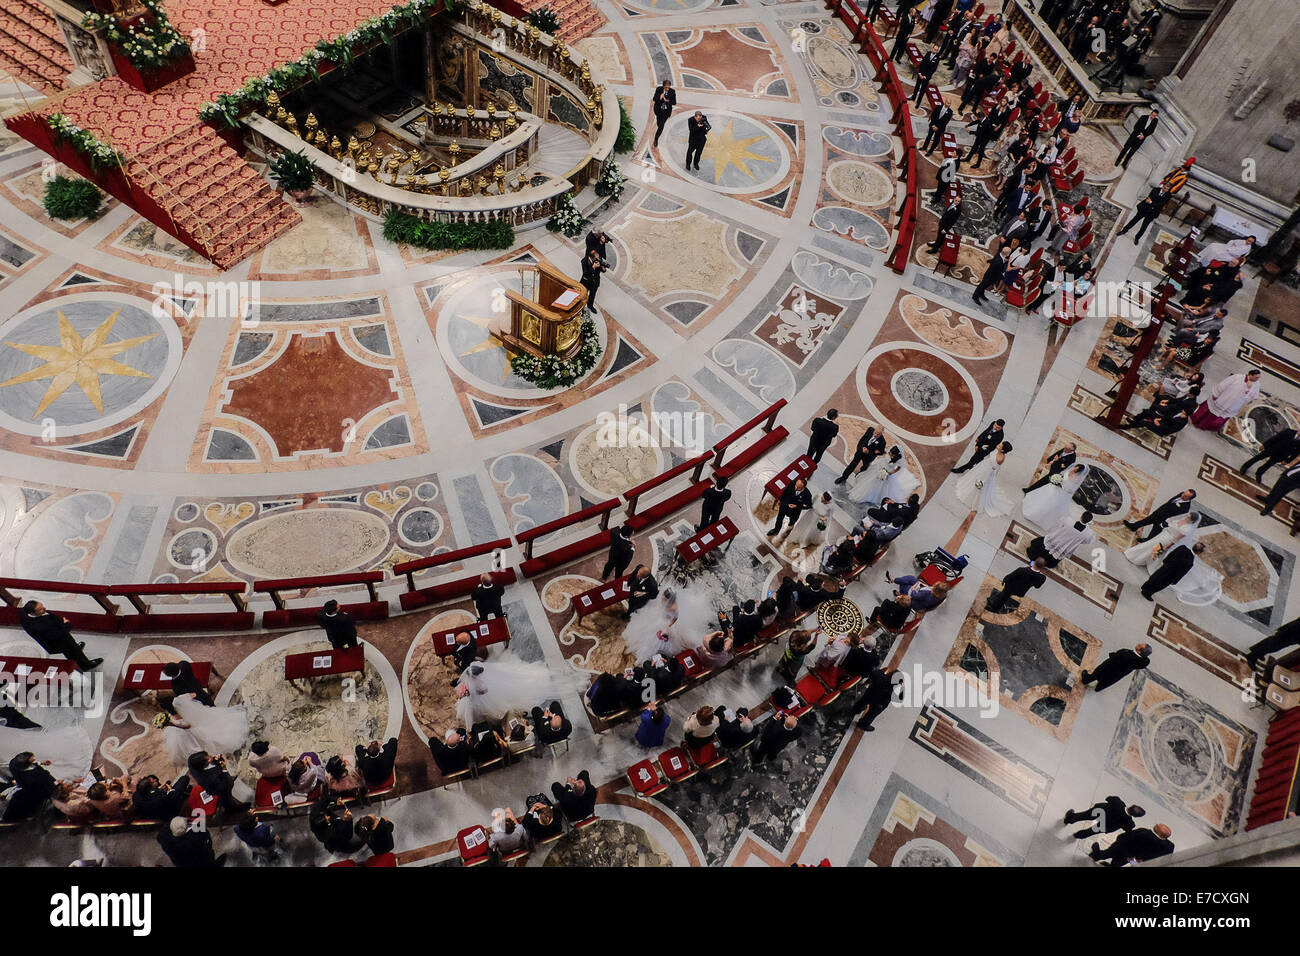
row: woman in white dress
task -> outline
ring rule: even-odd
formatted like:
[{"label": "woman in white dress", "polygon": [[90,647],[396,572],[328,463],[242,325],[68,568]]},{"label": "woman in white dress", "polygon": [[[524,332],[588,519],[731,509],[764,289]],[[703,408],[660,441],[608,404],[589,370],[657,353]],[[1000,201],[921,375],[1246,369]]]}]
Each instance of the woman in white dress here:
[{"label": "woman in white dress", "polygon": [[1072,497],[1082,484],[1090,470],[1089,466],[1075,463],[1064,474],[1058,473],[1053,479],[1061,477],[1060,483],[1053,481],[1026,494],[1022,504],[1022,511],[1026,519],[1041,528],[1054,528],[1071,514],[1070,507]]},{"label": "woman in white dress", "polygon": [[244,707],[228,707],[206,706],[198,702],[194,694],[178,695],[173,701],[175,716],[162,712],[153,719],[162,732],[163,749],[174,763],[185,767],[190,755],[199,751],[205,751],[212,755],[228,755],[242,747],[248,737],[249,723]]},{"label": "woman in white dress", "polygon": [[644,662],[658,653],[670,658],[689,648],[698,647],[706,635],[715,630],[716,619],[709,600],[704,596],[687,589],[677,590],[665,588],[658,601],[651,602],[633,614],[623,633],[625,644],[637,662]]},{"label": "woman in white dress", "polygon": [[1147,540],[1139,542],[1124,551],[1124,555],[1129,561],[1144,568],[1149,572],[1154,571],[1161,560],[1160,555],[1183,543],[1190,548],[1195,539],[1194,533],[1201,520],[1200,513],[1189,513],[1170,521],[1159,534]]},{"label": "woman in white dress", "polygon": [[901,449],[895,446],[890,451],[888,461],[882,466],[863,469],[849,486],[848,493],[851,500],[870,505],[878,505],[886,497],[903,502],[921,482],[906,467]]},{"label": "woman in white dress", "polygon": [[526,663],[507,651],[492,660],[474,663],[462,673],[456,684],[456,711],[463,727],[470,728],[481,720],[500,721],[511,711],[527,711],[554,698],[552,677],[543,665]]},{"label": "woman in white dress", "polygon": [[795,523],[788,529],[784,542],[800,549],[815,549],[825,542],[832,505],[832,495],[826,491],[820,498],[814,502],[812,508],[803,511]]},{"label": "woman in white dress", "polygon": [[997,478],[1000,467],[1011,448],[1010,442],[1003,441],[994,456],[987,456],[976,466],[963,474],[955,485],[956,498],[972,510],[993,517],[1009,515],[1013,508],[1013,502],[1004,495],[997,486]]}]

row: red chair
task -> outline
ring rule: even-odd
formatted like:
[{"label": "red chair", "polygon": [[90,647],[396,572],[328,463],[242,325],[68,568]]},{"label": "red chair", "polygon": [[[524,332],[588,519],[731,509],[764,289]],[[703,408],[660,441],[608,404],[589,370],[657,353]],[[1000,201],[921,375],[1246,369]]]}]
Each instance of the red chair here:
[{"label": "red chair", "polygon": [[709,673],[710,669],[702,664],[698,650],[688,650],[680,653],[677,658],[684,669],[686,679],[691,680],[701,677]]},{"label": "red chair", "polygon": [[284,799],[284,793],[288,782],[284,776],[274,778],[259,778],[255,788],[254,814],[261,816],[273,814],[285,806]]},{"label": "red chair", "polygon": [[491,855],[489,846],[487,833],[482,826],[476,825],[461,830],[457,836],[457,843],[462,863],[466,867],[476,866],[487,862]]},{"label": "red chair", "polygon": [[369,868],[381,868],[398,867],[398,862],[395,853],[389,852],[370,857],[362,865]]},{"label": "red chair", "polygon": [[[795,689],[797,703],[792,707],[784,709],[786,714],[790,714],[796,717],[801,717],[810,711],[814,707],[799,693],[799,689],[796,685]],[[781,710],[773,697],[769,698],[769,702],[774,710]]]},{"label": "red chair", "polygon": [[693,748],[688,745],[686,749],[693,764],[700,770],[708,771],[726,763],[728,758],[719,752],[714,742],[710,741],[700,748]]},{"label": "red chair", "polygon": [[796,685],[796,690],[801,698],[811,707],[824,707],[831,703],[839,697],[839,691],[827,686],[814,672],[810,671],[800,678]]},{"label": "red chair", "polygon": [[863,680],[862,676],[847,675],[838,665],[823,665],[814,668],[813,672],[824,684],[828,688],[840,692],[850,689],[858,684]]},{"label": "red chair", "polygon": [[394,792],[395,788],[395,771],[389,775],[388,779],[381,784],[372,786],[367,784],[366,791],[367,797],[371,798],[380,799]]},{"label": "red chair", "polygon": [[644,798],[650,798],[668,788],[669,784],[662,779],[654,763],[648,758],[629,767],[626,772],[627,778],[638,796]]},{"label": "red chair", "polygon": [[942,266],[945,275],[957,263],[962,240],[960,235],[951,233],[946,236],[938,257],[934,271],[939,272]]},{"label": "red chair", "polygon": [[209,794],[198,786],[193,786],[190,792],[188,803],[191,815],[197,810],[209,817],[215,816],[219,810],[219,803],[217,798]]},{"label": "red chair", "polygon": [[1086,195],[1078,201],[1077,205],[1083,208],[1083,210],[1087,210],[1089,206],[1090,197]]},{"label": "red chair", "polygon": [[698,774],[698,769],[692,765],[686,752],[681,747],[675,747],[661,753],[658,758],[658,763],[669,783],[680,783]]},{"label": "red chair", "polygon": [[1070,254],[1077,254],[1087,249],[1093,242],[1093,235],[1090,222],[1084,228],[1076,239],[1068,240],[1062,247],[1064,252]]}]

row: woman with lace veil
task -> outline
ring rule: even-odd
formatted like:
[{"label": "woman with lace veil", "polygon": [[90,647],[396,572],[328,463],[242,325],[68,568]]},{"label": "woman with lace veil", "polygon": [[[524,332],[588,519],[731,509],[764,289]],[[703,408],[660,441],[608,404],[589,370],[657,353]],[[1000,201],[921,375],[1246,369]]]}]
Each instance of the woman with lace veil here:
[{"label": "woman with lace veil", "polygon": [[1026,519],[1041,528],[1054,528],[1069,516],[1072,497],[1082,485],[1090,470],[1090,466],[1076,463],[1064,472],[1053,475],[1049,483],[1026,494],[1022,503],[1022,511]]},{"label": "woman with lace veil", "polygon": [[161,711],[154,719],[154,723],[162,732],[164,750],[177,765],[185,766],[191,754],[202,750],[214,755],[228,755],[242,747],[248,737],[249,723],[247,713],[242,706],[230,707],[206,706],[198,702],[194,694],[182,694],[173,699],[174,716]]},{"label": "woman with lace veil", "polygon": [[1162,555],[1178,545],[1186,545],[1190,548],[1195,540],[1195,532],[1201,521],[1201,514],[1190,513],[1172,519],[1160,533],[1144,541],[1140,541],[1124,551],[1124,556],[1131,562],[1145,569],[1149,572],[1153,571],[1162,560]]},{"label": "woman with lace veil", "polygon": [[527,663],[507,651],[492,660],[474,663],[462,673],[456,684],[456,711],[463,727],[470,728],[482,720],[499,721],[512,711],[527,711],[543,702],[554,698],[552,675],[543,665]]},{"label": "woman with lace veil", "polygon": [[1003,441],[994,456],[987,456],[973,468],[963,474],[954,487],[958,499],[971,510],[993,517],[1009,515],[1013,508],[1013,503],[997,486],[998,472],[1012,446],[1009,442]]}]

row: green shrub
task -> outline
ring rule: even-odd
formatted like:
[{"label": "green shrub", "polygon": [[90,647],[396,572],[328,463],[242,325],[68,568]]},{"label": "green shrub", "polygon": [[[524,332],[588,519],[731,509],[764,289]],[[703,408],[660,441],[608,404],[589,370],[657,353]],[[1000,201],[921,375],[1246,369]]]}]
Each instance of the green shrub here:
[{"label": "green shrub", "polygon": [[620,96],[618,99],[620,112],[620,125],[615,144],[615,151],[619,153],[626,153],[635,149],[637,133]]},{"label": "green shrub", "polygon": [[288,191],[297,191],[311,188],[315,178],[315,165],[306,157],[304,152],[290,152],[286,150],[273,160],[270,165],[271,175],[282,188]]},{"label": "green shrub", "polygon": [[535,26],[544,33],[556,35],[561,27],[561,19],[549,6],[529,11],[527,21],[530,26]]},{"label": "green shrub", "polygon": [[44,196],[44,208],[51,218],[70,221],[94,218],[101,212],[102,196],[98,188],[86,179],[57,176],[46,184]]},{"label": "green shrub", "polygon": [[514,246],[515,238],[513,226],[506,220],[461,223],[453,222],[427,221],[393,208],[386,217],[383,228],[383,238],[396,243],[403,243],[421,248],[444,250],[475,250],[508,249]]}]

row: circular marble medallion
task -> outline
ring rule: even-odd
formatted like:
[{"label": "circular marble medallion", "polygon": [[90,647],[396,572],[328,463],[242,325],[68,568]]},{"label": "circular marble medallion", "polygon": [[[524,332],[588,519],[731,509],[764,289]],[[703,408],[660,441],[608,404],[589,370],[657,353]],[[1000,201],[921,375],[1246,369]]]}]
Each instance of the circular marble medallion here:
[{"label": "circular marble medallion", "polygon": [[442,518],[437,512],[428,508],[416,507],[403,514],[398,526],[399,536],[405,544],[416,547],[429,544],[438,538],[442,530]]},{"label": "circular marble medallion", "polygon": [[939,842],[929,838],[920,837],[910,840],[897,850],[892,861],[893,867],[961,867],[961,862],[953,851]]},{"label": "circular marble medallion", "polygon": [[167,559],[173,566],[197,572],[202,572],[216,552],[217,542],[214,533],[202,528],[191,528],[179,533],[172,538],[167,548]]},{"label": "circular marble medallion", "polygon": [[241,527],[232,534],[226,547],[226,558],[238,571],[260,578],[277,578],[321,575],[368,567],[388,549],[390,528],[382,517],[371,512],[342,508],[312,508],[263,518]]},{"label": "circular marble medallion", "polygon": [[933,374],[924,370],[911,368],[902,370],[895,374],[890,384],[891,392],[898,401],[911,410],[923,415],[933,415],[943,410],[948,404],[947,391],[940,380]]},{"label": "circular marble medallion", "polygon": [[670,856],[640,827],[624,821],[603,819],[580,830],[571,830],[555,842],[542,865],[546,867],[665,867],[673,865]]},{"label": "circular marble medallion", "polygon": [[198,517],[200,512],[197,504],[191,502],[187,502],[177,507],[174,512],[174,516],[179,522],[188,523],[193,521]]},{"label": "circular marble medallion", "polygon": [[879,206],[893,201],[895,193],[895,184],[885,171],[878,166],[858,161],[843,161],[832,164],[825,174],[827,183],[844,200],[868,207]]},{"label": "circular marble medallion", "polygon": [[1170,708],[1153,723],[1150,735],[1151,754],[1155,769],[1160,776],[1181,790],[1197,790],[1212,780],[1216,766],[1215,745],[1201,725],[1189,715]]},{"label": "circular marble medallion", "polygon": [[1122,484],[1106,469],[1095,462],[1086,462],[1091,466],[1088,475],[1072,497],[1074,502],[1099,517],[1115,514],[1125,507],[1127,497]]},{"label": "circular marble medallion", "polygon": [[783,180],[790,169],[791,158],[784,136],[768,125],[753,117],[721,109],[707,109],[706,114],[712,128],[700,158],[700,171],[687,171],[684,166],[688,139],[688,121],[695,111],[681,108],[674,113],[665,126],[658,158],[682,178],[700,181],[710,189],[723,193],[736,194],[750,193],[771,187]]},{"label": "circular marble medallion", "polygon": [[583,430],[569,446],[569,463],[574,478],[587,494],[601,500],[617,496],[659,474],[665,467],[664,453],[657,444],[673,440],[671,435],[660,431],[654,420],[648,421],[641,412],[621,416],[611,413],[601,413],[607,418]]},{"label": "circular marble medallion", "polygon": [[859,364],[856,376],[857,387],[871,418],[883,421],[889,429],[905,440],[932,445],[964,441],[976,432],[983,414],[983,401],[974,379],[965,368],[956,364],[939,349],[924,343],[897,341],[880,344],[870,350]]}]

